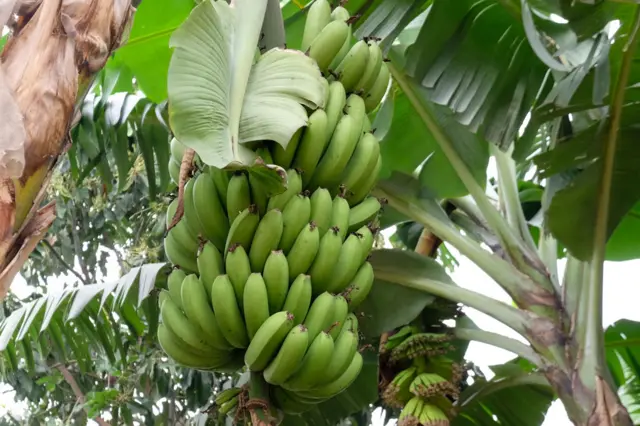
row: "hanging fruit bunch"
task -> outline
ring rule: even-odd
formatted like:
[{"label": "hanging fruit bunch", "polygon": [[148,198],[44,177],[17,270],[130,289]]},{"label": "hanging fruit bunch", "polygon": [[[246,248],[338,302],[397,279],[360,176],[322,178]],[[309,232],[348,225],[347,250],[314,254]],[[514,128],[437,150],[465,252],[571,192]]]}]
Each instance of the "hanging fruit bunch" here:
[{"label": "hanging fruit bunch", "polygon": [[[268,400],[285,413],[300,414],[347,389],[358,376],[364,363],[359,346],[358,320],[353,311],[368,296],[374,281],[373,269],[367,259],[374,242],[381,202],[370,194],[381,166],[379,142],[372,132],[368,114],[378,106],[389,85],[389,73],[376,40],[353,41],[349,13],[344,7],[331,8],[328,0],[316,0],[308,10],[301,49],[316,62],[324,76],[327,96],[324,107],[308,111],[307,125],[299,129],[285,147],[267,140],[251,146],[266,165],[276,164],[286,170],[286,191],[270,195],[255,175],[244,170],[227,170],[204,165],[196,158],[197,169],[184,185],[183,216],[174,224],[180,201],[174,199],[167,212],[168,231],[164,243],[166,256],[175,267],[168,278],[168,289],[160,297],[162,323],[158,330],[159,341],[166,353],[179,364],[203,370],[230,372],[245,368],[260,375],[268,385]],[[170,172],[177,184],[186,147],[174,138],[171,144]],[[220,396],[221,409],[230,414],[242,405],[242,394],[231,390]]]}]

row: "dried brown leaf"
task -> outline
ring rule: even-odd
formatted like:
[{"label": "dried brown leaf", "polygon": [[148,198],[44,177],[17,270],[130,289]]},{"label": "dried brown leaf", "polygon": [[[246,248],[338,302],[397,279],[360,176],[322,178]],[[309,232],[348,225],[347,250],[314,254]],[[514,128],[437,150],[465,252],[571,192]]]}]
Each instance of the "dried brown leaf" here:
[{"label": "dried brown leaf", "polygon": [[0,63],[0,105],[3,105],[0,109],[0,179],[13,178],[17,178],[21,177],[23,172],[25,159],[24,146],[26,137],[26,133],[22,119],[22,115],[14,97],[12,90],[8,87],[2,66]]}]

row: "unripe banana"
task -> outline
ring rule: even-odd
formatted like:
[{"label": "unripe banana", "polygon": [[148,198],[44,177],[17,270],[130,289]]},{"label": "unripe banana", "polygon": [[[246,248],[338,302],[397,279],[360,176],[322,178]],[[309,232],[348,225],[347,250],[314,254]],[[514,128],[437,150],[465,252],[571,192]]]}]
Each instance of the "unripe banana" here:
[{"label": "unripe banana", "polygon": [[273,314],[281,310],[285,302],[289,288],[289,271],[286,257],[281,250],[273,250],[270,254],[265,263],[263,272],[263,276],[267,290],[269,309],[270,313]]},{"label": "unripe banana", "polygon": [[349,220],[349,232],[353,232],[372,222],[376,217],[380,211],[381,205],[378,199],[374,197],[368,197],[363,201],[350,209]]},{"label": "unripe banana", "polygon": [[[186,222],[186,218],[183,217],[167,234],[173,234],[174,238],[181,247],[183,247],[186,252],[193,253],[197,251],[199,244],[197,234],[192,234],[191,230]],[[178,205],[178,200],[176,197],[168,206],[165,219],[167,228],[169,227],[175,215]]]},{"label": "unripe banana", "polygon": [[310,45],[308,52],[308,56],[315,60],[322,72],[326,73],[331,64],[339,53],[342,47],[348,40],[350,35],[349,26],[345,21],[335,20],[326,25]]},{"label": "unripe banana", "polygon": [[306,352],[309,345],[309,339],[306,327],[302,325],[297,325],[287,335],[275,358],[271,361],[264,371],[263,376],[266,382],[273,385],[281,385],[293,374],[300,364]]},{"label": "unripe banana", "polygon": [[333,227],[323,236],[320,242],[318,252],[308,272],[310,276],[314,295],[318,295],[324,292],[328,289],[333,273],[334,268],[338,261],[343,241],[338,228]]},{"label": "unripe banana", "polygon": [[226,363],[231,356],[230,352],[217,351],[209,353],[205,355],[195,353],[189,350],[175,334],[164,324],[159,324],[157,334],[158,340],[165,353],[178,363],[190,368],[206,370],[214,369]]},{"label": "unripe banana", "polygon": [[302,182],[300,174],[294,169],[289,169],[287,172],[287,189],[282,193],[272,196],[269,201],[268,206],[268,210],[274,209],[278,209],[283,210],[285,206],[291,198],[302,191]]},{"label": "unripe banana", "polygon": [[174,234],[170,233],[165,237],[163,244],[164,244],[165,255],[170,262],[189,272],[197,272],[197,266],[195,254],[192,255],[186,252],[184,248],[176,241]]},{"label": "unripe banana", "polygon": [[173,161],[177,162],[179,167],[185,152],[186,146],[180,142],[174,137],[170,142],[170,154]]},{"label": "unripe banana", "polygon": [[349,193],[347,194],[346,198],[349,203],[349,205],[353,206],[359,203],[367,197],[375,185],[377,181],[380,170],[382,166],[382,157],[378,155],[378,159],[376,165],[372,171],[370,175],[356,183]]},{"label": "unripe banana", "polygon": [[216,277],[224,273],[224,261],[221,253],[213,243],[209,241],[204,244],[197,258],[198,271],[202,282],[209,298],[211,294],[211,287]]},{"label": "unripe banana", "polygon": [[362,246],[362,255],[359,260],[359,264],[364,263],[371,251],[373,247],[374,241],[374,235],[368,225],[364,225],[355,232],[359,237],[360,235],[360,239]]},{"label": "unripe banana", "polygon": [[349,51],[344,59],[338,66],[336,70],[339,76],[339,80],[343,85],[347,93],[354,91],[356,89],[356,85],[365,72],[369,54],[369,47],[365,41],[361,40],[356,43]]},{"label": "unripe banana", "polygon": [[369,53],[366,67],[364,73],[356,85],[356,90],[358,91],[369,92],[373,86],[380,72],[380,70],[383,64],[383,54],[377,42],[373,41],[369,41],[368,44]]},{"label": "unripe banana", "polygon": [[241,245],[232,245],[227,253],[225,261],[225,269],[227,272],[228,277],[233,286],[234,291],[239,305],[242,307],[244,291],[244,287],[251,273],[250,259]]},{"label": "unripe banana", "polygon": [[222,404],[230,400],[236,396],[242,391],[241,388],[235,387],[231,388],[230,388],[223,390],[216,394],[215,399],[215,404],[218,405]]},{"label": "unripe banana", "polygon": [[335,301],[334,296],[330,293],[324,292],[315,299],[312,303],[308,313],[304,319],[304,323],[308,330],[310,339],[314,339],[322,330],[327,330],[331,327],[335,305]]},{"label": "unripe banana", "polygon": [[217,321],[222,333],[227,341],[233,346],[237,348],[245,348],[249,345],[249,340],[243,319],[237,301],[233,286],[227,275],[221,275],[216,278],[212,287],[212,292],[211,301]]},{"label": "unripe banana", "polygon": [[382,100],[387,90],[389,85],[390,75],[387,65],[383,63],[380,69],[380,71],[373,85],[369,91],[364,96],[365,106],[368,113],[376,109]]},{"label": "unripe banana", "polygon": [[220,329],[208,298],[205,289],[200,280],[194,273],[185,278],[181,290],[181,296],[183,303],[185,314],[192,324],[197,325],[198,330],[207,344],[216,349],[224,351],[229,350],[233,348],[226,340]]},{"label": "unripe banana", "polygon": [[272,155],[271,152],[268,147],[263,145],[256,149],[256,154],[263,160],[265,164],[278,164],[276,163],[275,163]]},{"label": "unripe banana", "polygon": [[372,288],[374,280],[374,273],[372,265],[368,262],[365,262],[359,269],[352,281],[349,287],[344,291],[349,305],[349,309],[353,311],[366,299]]},{"label": "unripe banana", "polygon": [[230,178],[227,193],[227,211],[230,224],[234,222],[237,216],[251,205],[251,194],[249,182],[247,175],[242,172],[237,172]]},{"label": "unripe banana", "polygon": [[220,250],[224,249],[225,240],[229,231],[229,223],[223,206],[220,202],[214,183],[211,177],[208,173],[201,173],[195,180],[193,191],[193,199],[194,207],[200,223],[202,224],[202,230],[205,237],[216,245]]},{"label": "unripe banana", "polygon": [[221,203],[227,210],[227,195],[230,177],[228,171],[211,166],[209,168],[209,173],[213,181],[216,188],[216,191],[219,197]]},{"label": "unripe banana", "polygon": [[301,139],[297,153],[293,161],[293,167],[302,171],[301,180],[302,178],[302,188],[307,186],[315,170],[330,137],[327,135],[328,125],[327,115],[323,109],[316,109],[309,117],[307,126]]},{"label": "unripe banana", "polygon": [[[348,30],[348,34],[346,39],[342,45],[339,51],[331,63],[329,69],[335,70],[342,61],[346,56],[351,48],[352,40],[352,29],[350,24]],[[347,9],[341,6],[337,6],[333,11],[331,15],[332,20],[348,21],[351,17]]]},{"label": "unripe banana", "polygon": [[277,249],[283,235],[284,227],[284,215],[279,209],[272,209],[265,214],[260,221],[252,241],[249,256],[252,272],[262,272],[266,261],[273,250]]},{"label": "unripe banana", "polygon": [[166,298],[163,302],[160,308],[162,321],[174,334],[188,346],[192,348],[192,352],[207,354],[211,353],[215,351],[213,347],[207,344],[198,326],[191,323],[175,302],[170,298]]},{"label": "unripe banana", "polygon": [[323,150],[331,138],[338,123],[343,114],[343,111],[346,104],[346,93],[342,84],[338,81],[330,82],[329,89],[329,93],[327,103],[325,109],[327,118],[326,135],[326,140],[323,144]]},{"label": "unripe banana", "polygon": [[319,233],[315,223],[311,222],[306,226],[304,227],[297,237],[291,249],[287,255],[287,260],[289,268],[289,277],[296,277],[307,272],[311,266],[319,248]]},{"label": "unripe banana", "polygon": [[342,175],[339,183],[349,191],[360,181],[369,177],[376,165],[380,153],[379,140],[371,133],[364,133],[360,139],[353,154]]},{"label": "unripe banana", "polygon": [[359,260],[362,258],[362,244],[358,235],[354,233],[348,236],[341,248],[340,254],[337,263],[334,268],[334,271],[328,291],[336,293],[345,289],[354,277],[360,266]]},{"label": "unripe banana", "polygon": [[328,0],[315,0],[308,11],[302,38],[300,50],[304,52],[308,49],[312,42],[320,33],[325,26],[328,25],[331,19],[331,6]]},{"label": "unripe banana", "polygon": [[[283,148],[279,143],[274,143],[273,150],[273,159],[276,164],[286,169],[288,169],[291,165],[301,140],[302,134],[308,132],[304,126],[298,129],[293,135],[289,141],[286,148]],[[309,116],[309,122],[312,120]]]},{"label": "unripe banana", "polygon": [[345,324],[342,331],[348,330],[352,332],[357,336],[359,335],[358,322],[357,318],[354,313],[350,313],[347,317],[345,321]]},{"label": "unripe banana", "polygon": [[332,382],[316,388],[311,391],[304,392],[303,396],[308,394],[315,397],[325,398],[329,398],[337,395],[348,388],[358,377],[363,367],[363,356],[358,352],[356,352],[353,357],[349,366],[339,378]]},{"label": "unripe banana", "polygon": [[227,238],[225,245],[225,250],[227,254],[232,245],[241,245],[246,251],[250,251],[251,244],[260,221],[260,218],[257,209],[255,205],[250,205],[239,214],[232,223]]},{"label": "unripe banana", "polygon": [[244,357],[245,363],[251,371],[261,371],[265,369],[274,356],[281,344],[285,339],[294,325],[294,319],[292,314],[286,311],[282,311],[274,314],[267,318],[256,332],[249,345]]},{"label": "unripe banana", "polygon": [[172,158],[171,158],[168,164],[169,175],[170,175],[172,181],[177,185],[179,184],[180,166],[182,165],[176,161]]},{"label": "unripe banana", "polygon": [[309,411],[315,407],[315,403],[305,403],[293,398],[295,394],[284,389],[278,386],[271,387],[271,396],[272,400],[285,414],[296,415]]},{"label": "unripe banana", "polygon": [[197,215],[195,208],[193,196],[193,190],[195,182],[195,178],[191,178],[185,183],[184,190],[183,206],[184,210],[183,220],[185,221],[191,232],[191,234],[198,238],[204,236],[203,227]]},{"label": "unripe banana", "polygon": [[313,175],[309,184],[309,188],[326,187],[332,187],[338,183],[345,167],[355,149],[358,140],[356,135],[360,130],[356,132],[354,127],[356,124],[353,117],[349,115],[343,115],[338,124],[329,143],[327,150],[323,155]]},{"label": "unripe banana", "polygon": [[182,304],[181,293],[182,283],[186,276],[185,272],[179,269],[173,269],[168,277],[167,284],[169,294],[172,299],[179,308],[182,309]]},{"label": "unripe banana", "polygon": [[366,114],[364,100],[358,95],[354,93],[348,96],[344,111],[345,113],[353,118],[353,126],[352,124],[354,134],[353,137],[356,141],[353,147],[350,157],[352,156],[358,143],[364,134],[363,130]]},{"label": "unripe banana", "polygon": [[260,327],[269,317],[269,309],[267,289],[263,278],[260,273],[252,273],[249,277],[245,285],[243,296],[243,307],[245,322],[249,339],[251,340]]},{"label": "unripe banana", "polygon": [[302,323],[307,315],[311,303],[312,293],[312,284],[309,276],[301,274],[295,278],[288,291],[284,305],[282,309],[286,311],[291,312],[294,316],[294,323],[297,325]]},{"label": "unripe banana", "polygon": [[328,365],[326,366],[325,373],[321,381],[321,384],[326,384],[332,382],[342,375],[349,366],[358,348],[358,344],[359,340],[357,335],[351,331],[343,328],[343,330],[340,334],[335,342],[334,352]]},{"label": "unripe banana", "polygon": [[305,355],[299,367],[295,372],[282,386],[286,389],[294,391],[311,389],[321,381],[325,371],[332,357],[334,349],[334,341],[328,333],[322,331],[314,338]]},{"label": "unripe banana", "polygon": [[268,202],[268,195],[266,190],[263,184],[259,179],[255,173],[249,173],[249,180],[250,186],[251,198],[260,216],[262,216],[266,213]]},{"label": "unripe banana", "polygon": [[330,193],[326,188],[317,188],[310,198],[310,203],[311,211],[310,220],[317,224],[320,238],[322,238],[330,227],[333,204],[332,206],[333,201]]},{"label": "unripe banana", "polygon": [[237,396],[231,398],[227,401],[220,404],[218,409],[218,413],[222,415],[226,415],[232,412],[237,406],[239,402],[239,398]]},{"label": "unripe banana", "polygon": [[350,213],[350,209],[348,201],[340,194],[333,198],[331,218],[330,224],[332,228],[337,228],[342,241],[344,240],[347,234]]},{"label": "unripe banana", "polygon": [[349,306],[345,297],[341,295],[335,295],[334,298],[334,302],[333,317],[329,329],[329,333],[334,340],[336,340],[340,334],[344,325],[346,318],[349,313]]},{"label": "unripe banana", "polygon": [[302,229],[309,223],[311,212],[311,206],[307,191],[293,196],[286,205],[282,213],[283,223],[283,227],[282,238],[280,239],[278,247],[287,255],[291,249]]},{"label": "unripe banana", "polygon": [[365,133],[369,133],[369,132],[373,133],[372,125],[368,115],[365,115],[363,127],[362,132],[363,130],[363,134]]}]

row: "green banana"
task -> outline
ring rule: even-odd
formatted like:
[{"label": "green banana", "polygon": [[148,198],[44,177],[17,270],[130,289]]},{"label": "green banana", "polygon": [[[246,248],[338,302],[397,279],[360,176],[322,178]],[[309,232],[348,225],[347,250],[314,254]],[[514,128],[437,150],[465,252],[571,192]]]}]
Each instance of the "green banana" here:
[{"label": "green banana", "polygon": [[[348,53],[351,47],[352,39],[352,29],[350,24],[348,28],[348,33],[346,38],[339,51],[335,56],[329,67],[332,70],[336,69]],[[341,6],[337,6],[332,12],[331,17],[332,20],[340,20],[346,22],[351,18],[350,14],[347,9]]]},{"label": "green banana", "polygon": [[362,244],[359,235],[352,233],[347,238],[341,248],[337,264],[334,267],[334,271],[328,291],[336,293],[345,289],[354,277],[360,266],[359,261],[362,257]]},{"label": "green banana", "polygon": [[334,340],[336,340],[340,334],[344,325],[346,318],[349,313],[349,306],[345,297],[341,295],[334,296],[334,300],[333,317],[329,329],[329,333]]},{"label": "green banana", "polygon": [[358,325],[358,321],[357,318],[353,312],[346,317],[345,324],[344,323],[343,331],[348,330],[352,332],[357,336],[359,335]]},{"label": "green banana", "polygon": [[195,179],[191,178],[185,183],[183,203],[184,212],[183,219],[190,229],[192,235],[198,238],[204,235],[203,229],[203,225],[201,224],[196,211],[193,196],[193,190],[195,183]]},{"label": "green banana", "polygon": [[314,295],[319,295],[328,289],[333,272],[333,269],[337,263],[343,241],[340,236],[340,232],[337,227],[333,227],[323,236],[319,244],[318,252],[308,272],[310,276]]},{"label": "green banana", "polygon": [[232,355],[230,352],[217,351],[208,353],[204,355],[190,351],[174,333],[164,324],[159,324],[157,334],[158,340],[164,352],[177,362],[187,367],[198,369],[207,370],[215,369],[227,363]]},{"label": "green banana", "polygon": [[[173,234],[174,238],[183,249],[190,253],[195,253],[198,249],[199,244],[197,234],[192,234],[184,216],[181,219],[167,234]],[[174,217],[178,206],[178,200],[176,197],[168,206],[165,219],[167,228],[168,228]]]},{"label": "green banana", "polygon": [[170,154],[173,160],[177,162],[179,166],[186,150],[186,146],[180,142],[174,137],[170,142]]},{"label": "green banana", "polygon": [[304,325],[297,325],[291,329],[284,340],[275,357],[268,365],[264,371],[263,376],[266,382],[273,385],[281,385],[293,374],[300,364],[306,352],[309,345],[309,339],[307,330]]},{"label": "green banana", "polygon": [[307,50],[313,41],[321,32],[324,27],[329,24],[331,17],[331,6],[328,0],[315,0],[308,11],[303,33],[300,50],[304,52]]},{"label": "green banana", "polygon": [[369,132],[373,133],[372,125],[368,115],[365,115],[363,127],[362,132],[363,130],[363,134],[365,133],[369,133]]},{"label": "green banana", "polygon": [[263,184],[259,179],[255,173],[249,173],[249,179],[251,196],[252,200],[256,207],[260,216],[262,216],[266,213],[268,202],[268,195],[266,190]]},{"label": "green banana", "polygon": [[338,81],[330,82],[329,89],[329,93],[327,103],[325,109],[327,118],[326,135],[326,139],[323,143],[323,151],[324,148],[331,138],[338,123],[343,114],[343,111],[346,104],[346,93],[342,84]]},{"label": "green banana", "polygon": [[253,238],[249,252],[249,256],[252,272],[262,272],[268,257],[273,250],[277,249],[283,235],[284,227],[284,213],[277,209],[274,209],[267,212],[261,219]]},{"label": "green banana", "polygon": [[241,389],[237,387],[234,387],[223,390],[216,394],[215,399],[215,404],[220,405],[232,399],[236,396],[241,393]]},{"label": "green banana", "polygon": [[224,248],[225,240],[229,230],[229,224],[224,207],[220,202],[215,186],[211,177],[208,173],[201,173],[195,180],[193,191],[193,201],[195,210],[199,220],[203,227],[202,230],[205,237],[216,245],[221,251]]},{"label": "green banana", "polygon": [[242,172],[237,172],[230,178],[227,193],[227,211],[230,224],[234,222],[237,216],[251,205],[251,194],[249,182],[247,175]]},{"label": "green banana", "polygon": [[344,240],[347,234],[350,212],[350,207],[348,201],[339,193],[333,200],[332,207],[331,220],[330,224],[332,228],[337,228],[342,241]]},{"label": "green banana", "polygon": [[365,41],[361,40],[356,43],[349,51],[345,57],[335,70],[339,76],[339,80],[343,85],[347,93],[354,91],[358,82],[365,72],[369,54],[369,47]]},{"label": "green banana", "polygon": [[209,165],[209,173],[214,184],[220,201],[226,210],[227,207],[227,197],[229,182],[229,173],[226,171]]},{"label": "green banana", "polygon": [[377,181],[378,175],[382,166],[382,160],[381,156],[378,156],[378,159],[374,168],[369,176],[366,176],[366,178],[359,181],[352,187],[350,193],[346,195],[347,202],[348,200],[350,206],[356,205],[366,198],[369,194],[375,185]]},{"label": "green banana", "polygon": [[169,175],[170,175],[172,181],[177,185],[179,184],[180,167],[181,165],[177,161],[172,158],[171,158],[168,164]]},{"label": "green banana", "polygon": [[310,197],[310,209],[311,207],[310,221],[313,221],[318,227],[320,239],[324,236],[330,226],[333,203],[330,192],[324,188],[317,188]]},{"label": "green banana", "polygon": [[245,348],[249,345],[249,340],[242,315],[238,305],[233,285],[227,275],[221,275],[216,278],[212,287],[212,291],[211,300],[214,312],[222,333],[227,341],[233,346],[237,348]]},{"label": "green banana", "polygon": [[368,224],[376,218],[382,206],[379,200],[374,197],[369,197],[364,200],[350,209],[349,220],[349,232],[353,232]]},{"label": "green banana", "polygon": [[[323,155],[313,175],[309,184],[309,188],[326,187],[332,187],[338,183],[345,167],[355,149],[358,139],[357,134],[361,130],[356,131],[356,120],[350,115],[344,115],[338,123],[329,143],[327,150]],[[360,120],[360,130],[362,123]]]},{"label": "green banana", "polygon": [[224,273],[224,261],[222,255],[216,246],[212,242],[208,241],[202,247],[197,258],[197,263],[199,275],[209,297],[211,294],[211,287],[216,277]]},{"label": "green banana", "polygon": [[302,229],[309,223],[311,212],[311,206],[308,192],[305,191],[292,197],[285,207],[282,213],[283,223],[283,227],[282,238],[280,239],[278,247],[287,255],[291,249]]},{"label": "green banana", "polygon": [[259,328],[251,340],[244,357],[245,363],[251,371],[263,371],[274,357],[276,352],[291,330],[294,326],[293,315],[285,310],[274,314],[267,318]]},{"label": "green banana", "polygon": [[239,214],[232,223],[225,244],[225,253],[228,253],[230,249],[233,245],[240,245],[247,251],[249,251],[256,231],[259,225],[260,219],[257,209],[255,205],[250,205]]},{"label": "green banana", "polygon": [[243,307],[245,322],[249,339],[251,340],[260,327],[269,317],[269,308],[267,291],[263,276],[259,273],[252,273],[246,282],[243,295]]},{"label": "green banana", "polygon": [[201,329],[202,336],[206,343],[212,347],[223,351],[234,349],[226,340],[221,331],[211,306],[204,287],[200,280],[194,273],[186,277],[182,285],[181,292],[181,298],[183,302],[184,310],[185,314],[190,321]]},{"label": "green banana", "polygon": [[162,321],[164,325],[170,329],[175,335],[179,336],[179,339],[192,348],[192,352],[207,354],[214,352],[216,350],[205,341],[198,326],[194,326],[171,298],[166,298],[163,302],[160,308]]},{"label": "green banana", "polygon": [[232,412],[237,406],[239,402],[239,398],[236,396],[237,397],[232,397],[230,400],[220,404],[218,411],[221,415],[226,415]]},{"label": "green banana", "polygon": [[355,233],[360,236],[360,240],[362,245],[361,256],[359,260],[359,264],[363,264],[368,257],[373,247],[374,241],[374,235],[368,225],[364,225],[358,229]]},{"label": "green banana", "polygon": [[246,282],[251,274],[250,260],[244,249],[241,245],[232,245],[227,254],[225,261],[225,269],[227,272],[228,277],[233,286],[236,297],[239,305],[242,306],[243,301],[244,289]]},{"label": "green banana", "polygon": [[348,98],[344,109],[345,113],[353,118],[353,129],[355,142],[350,157],[353,155],[358,143],[364,134],[363,130],[366,114],[364,101],[358,94],[351,94]]},{"label": "green banana", "polygon": [[312,288],[310,276],[301,274],[296,277],[288,291],[284,305],[282,309],[286,311],[291,312],[294,316],[294,323],[297,325],[302,323],[307,315],[311,303],[312,293]]},{"label": "green banana", "polygon": [[256,154],[263,160],[265,164],[274,164],[274,160],[272,155],[271,152],[268,147],[263,145],[256,149]]},{"label": "green banana", "polygon": [[[286,389],[294,391],[305,390],[313,388],[321,381],[325,371],[332,357],[334,349],[334,341],[328,333],[322,331],[314,338],[305,355],[299,367],[291,377],[281,385]],[[309,334],[310,339],[312,334]]]},{"label": "green banana", "polygon": [[302,395],[307,395],[322,398],[330,398],[340,393],[349,387],[357,378],[362,370],[363,362],[363,356],[358,352],[356,352],[353,357],[348,367],[341,376],[332,382],[313,389],[313,390],[302,393]]},{"label": "green banana", "polygon": [[328,330],[331,326],[334,315],[335,303],[334,297],[331,293],[325,292],[321,294],[312,302],[308,312],[304,320],[304,325],[307,327],[310,339],[313,340],[322,330]]},{"label": "green banana", "polygon": [[300,142],[298,150],[293,160],[293,167],[301,171],[302,187],[306,187],[310,180],[322,155],[329,138],[327,134],[328,128],[328,120],[326,112],[321,109],[317,109],[308,117],[308,123]]},{"label": "green banana", "polygon": [[272,400],[284,413],[294,415],[301,414],[314,408],[315,404],[302,402],[294,398],[295,394],[277,386],[271,388],[271,396]]},{"label": "green banana", "polygon": [[308,56],[316,61],[317,65],[323,73],[326,73],[331,64],[339,53],[343,45],[349,40],[350,34],[350,27],[345,21],[337,20],[333,20],[324,27],[310,45],[308,52]]},{"label": "green banana", "polygon": [[349,366],[356,352],[357,352],[359,340],[357,334],[353,333],[351,330],[343,329],[335,342],[334,352],[328,365],[326,366],[324,375],[321,384],[326,384],[332,382],[342,375]]},{"label": "green banana", "polygon": [[176,239],[174,234],[170,233],[165,238],[163,243],[164,245],[165,255],[170,262],[189,272],[197,272],[197,265],[195,255],[192,255],[186,252]]},{"label": "green banana", "polygon": [[365,105],[367,112],[368,113],[376,109],[382,100],[387,91],[389,85],[390,75],[387,65],[383,63],[378,74],[374,83],[370,90],[364,95]]},{"label": "green banana", "polygon": [[282,193],[272,196],[269,200],[268,206],[267,210],[275,209],[279,209],[282,211],[290,199],[294,196],[302,191],[302,182],[301,177],[297,170],[293,169],[289,169],[287,172],[287,189]]},{"label": "green banana", "polygon": [[290,167],[294,158],[297,149],[300,143],[301,136],[308,131],[304,127],[300,127],[293,135],[289,141],[286,148],[284,148],[278,143],[274,143],[273,152],[273,159],[276,164],[286,169]]},{"label": "green banana", "polygon": [[360,139],[353,154],[340,179],[340,183],[349,191],[360,181],[367,178],[374,169],[380,154],[380,148],[378,139],[371,133],[364,133]]},{"label": "green banana", "polygon": [[179,269],[173,269],[169,275],[167,281],[167,286],[170,296],[178,307],[182,310],[182,304],[181,293],[182,283],[186,276],[185,272]]},{"label": "green banana", "polygon": [[273,250],[270,254],[265,263],[263,272],[263,276],[267,290],[269,309],[270,313],[273,314],[281,310],[285,302],[289,288],[289,271],[286,257],[281,250]]},{"label": "green banana", "polygon": [[377,42],[371,40],[367,43],[369,52],[366,68],[364,73],[356,85],[356,90],[365,92],[366,93],[372,88],[380,72],[380,70],[383,64],[383,54]]},{"label": "green banana", "polygon": [[370,292],[372,288],[374,280],[374,273],[372,265],[368,262],[365,262],[358,270],[349,287],[345,290],[345,294],[348,301],[349,309],[352,311],[356,309],[366,298]]},{"label": "green banana", "polygon": [[287,256],[287,260],[289,268],[289,277],[295,277],[308,271],[319,249],[319,232],[314,222],[310,222],[307,226],[304,227],[297,237]]}]

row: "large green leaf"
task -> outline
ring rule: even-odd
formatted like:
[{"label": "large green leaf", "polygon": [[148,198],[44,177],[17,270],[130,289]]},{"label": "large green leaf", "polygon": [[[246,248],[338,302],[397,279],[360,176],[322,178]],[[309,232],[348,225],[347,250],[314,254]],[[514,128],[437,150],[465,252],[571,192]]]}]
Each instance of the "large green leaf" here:
[{"label": "large green leaf", "polygon": [[167,98],[167,72],[171,56],[169,45],[169,39],[171,34],[187,17],[195,4],[193,0],[155,0],[151,2],[143,1],[138,8],[134,17],[134,23],[127,43],[117,51],[112,61],[123,64],[133,73],[140,88],[151,100],[157,103],[161,102]]},{"label": "large green leaf", "polygon": [[196,152],[205,163],[219,168],[251,165],[256,157],[255,153],[243,144],[253,141],[273,140],[285,147],[295,131],[306,124],[307,117],[303,105],[312,108],[324,106],[326,90],[321,73],[314,61],[300,52],[273,48],[254,61],[267,0],[254,1],[237,0],[232,7],[221,1],[206,1],[197,6],[187,20],[172,36],[171,45],[175,50],[170,63],[168,81],[170,122],[176,138]]},{"label": "large green leaf", "polygon": [[640,423],[640,322],[623,319],[611,325],[605,332],[606,359],[610,371],[617,386],[621,400],[627,409],[635,424]]}]

